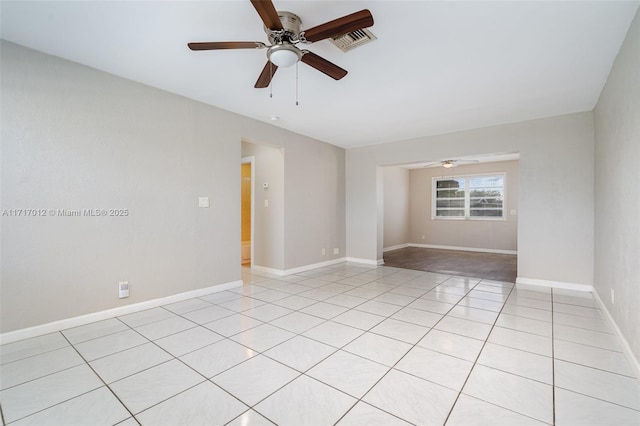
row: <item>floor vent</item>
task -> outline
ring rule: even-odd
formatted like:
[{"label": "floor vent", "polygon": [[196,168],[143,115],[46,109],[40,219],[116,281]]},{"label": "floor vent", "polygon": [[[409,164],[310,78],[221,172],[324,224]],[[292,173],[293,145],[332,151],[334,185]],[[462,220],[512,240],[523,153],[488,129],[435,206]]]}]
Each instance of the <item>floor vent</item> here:
[{"label": "floor vent", "polygon": [[343,52],[347,52],[353,49],[362,45],[370,42],[376,39],[376,38],[369,30],[365,29],[361,29],[339,36],[330,39],[332,43],[342,50]]}]

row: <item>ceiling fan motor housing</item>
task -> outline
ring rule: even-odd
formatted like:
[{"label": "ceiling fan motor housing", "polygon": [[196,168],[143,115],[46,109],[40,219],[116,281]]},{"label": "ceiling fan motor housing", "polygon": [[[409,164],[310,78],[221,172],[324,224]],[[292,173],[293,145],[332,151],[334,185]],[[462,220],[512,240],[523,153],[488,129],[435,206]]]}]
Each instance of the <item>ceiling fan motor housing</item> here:
[{"label": "ceiling fan motor housing", "polygon": [[271,44],[291,43],[297,41],[299,36],[302,22],[300,18],[296,14],[285,11],[277,11],[278,15],[280,19],[283,29],[282,31],[275,31],[271,30],[265,26],[264,30],[268,37]]}]

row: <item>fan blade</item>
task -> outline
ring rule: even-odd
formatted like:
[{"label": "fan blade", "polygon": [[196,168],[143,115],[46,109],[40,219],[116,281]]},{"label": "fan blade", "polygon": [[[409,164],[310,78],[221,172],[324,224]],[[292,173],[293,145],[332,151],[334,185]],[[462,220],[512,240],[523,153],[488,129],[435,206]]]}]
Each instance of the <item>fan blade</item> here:
[{"label": "fan blade", "polygon": [[273,76],[278,68],[275,64],[272,64],[269,60],[267,62],[254,86],[256,88],[264,88],[268,87],[271,81]]},{"label": "fan blade", "polygon": [[307,51],[303,51],[303,55],[301,61],[334,79],[339,80],[344,77],[347,73],[347,71],[334,64],[319,56],[311,52]]},{"label": "fan blade", "polygon": [[363,28],[371,27],[374,23],[373,18],[369,10],[365,9],[360,11],[359,11],[328,22],[304,31],[303,34],[305,39],[310,42],[314,42],[328,38],[338,36]]},{"label": "fan blade", "polygon": [[251,0],[252,4],[261,18],[264,24],[268,29],[273,30],[282,30],[283,28],[278,14],[271,0]]},{"label": "fan blade", "polygon": [[265,43],[259,42],[196,42],[188,43],[188,47],[194,51],[209,50],[232,49],[261,49],[266,47]]},{"label": "fan blade", "polygon": [[422,165],[423,168],[427,168],[437,166],[441,166],[442,164],[442,162],[440,161],[436,162],[432,162],[428,163]]}]

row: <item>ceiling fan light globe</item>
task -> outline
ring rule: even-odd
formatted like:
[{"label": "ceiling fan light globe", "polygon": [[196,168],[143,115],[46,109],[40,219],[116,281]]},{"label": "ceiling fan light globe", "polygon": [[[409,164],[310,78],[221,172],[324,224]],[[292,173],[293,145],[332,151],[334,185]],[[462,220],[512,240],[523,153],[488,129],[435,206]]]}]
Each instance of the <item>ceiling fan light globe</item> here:
[{"label": "ceiling fan light globe", "polygon": [[301,56],[293,50],[289,49],[274,49],[269,52],[269,60],[275,65],[279,67],[289,67],[297,63]]},{"label": "ceiling fan light globe", "polygon": [[450,168],[454,166],[455,165],[451,162],[445,162],[441,165],[445,168]]}]

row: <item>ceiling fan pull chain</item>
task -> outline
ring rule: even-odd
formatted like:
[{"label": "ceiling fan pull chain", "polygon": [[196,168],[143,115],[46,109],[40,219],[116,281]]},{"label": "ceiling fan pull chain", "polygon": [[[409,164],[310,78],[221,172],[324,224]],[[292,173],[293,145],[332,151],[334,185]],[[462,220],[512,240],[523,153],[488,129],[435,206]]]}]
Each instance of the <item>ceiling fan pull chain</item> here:
[{"label": "ceiling fan pull chain", "polygon": [[270,90],[270,98],[274,97],[273,96],[272,90],[273,72],[273,65],[270,60],[269,62],[270,74],[269,88]]},{"label": "ceiling fan pull chain", "polygon": [[298,89],[299,85],[298,80],[298,66],[299,62],[296,62],[296,106],[300,105],[299,104]]}]

